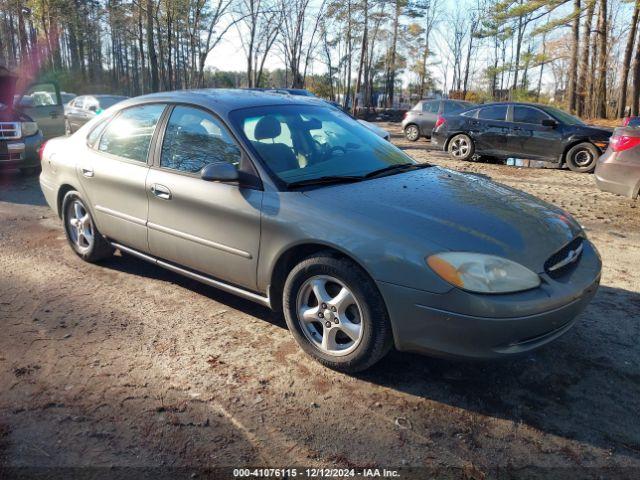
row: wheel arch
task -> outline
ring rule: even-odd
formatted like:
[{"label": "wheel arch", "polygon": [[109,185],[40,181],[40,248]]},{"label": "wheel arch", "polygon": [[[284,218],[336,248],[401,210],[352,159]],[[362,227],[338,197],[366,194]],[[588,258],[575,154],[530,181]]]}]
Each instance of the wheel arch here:
[{"label": "wheel arch", "polygon": [[598,147],[591,141],[587,138],[574,138],[565,146],[562,152],[561,157],[561,166],[566,165],[566,157],[569,150],[579,144],[583,143],[587,143],[593,146],[599,153],[601,155],[603,154],[602,150]]},{"label": "wheel arch", "polygon": [[462,134],[467,135],[475,145],[475,142],[473,138],[470,134],[464,131],[455,131],[455,132],[448,134],[443,147],[443,150],[446,151],[448,150],[449,143],[451,139],[457,135]]},{"label": "wheel arch", "polygon": [[273,264],[269,278],[270,282],[268,289],[272,309],[279,312],[282,311],[282,295],[285,282],[290,271],[299,263],[304,259],[319,252],[330,252],[334,257],[347,259],[353,262],[361,268],[372,280],[375,284],[374,278],[364,265],[350,254],[332,245],[326,244],[319,242],[305,242],[289,246],[283,251],[279,255]]},{"label": "wheel arch", "polygon": [[63,214],[62,209],[62,203],[66,194],[70,191],[77,191],[77,188],[69,184],[65,183],[66,184],[61,185],[58,191],[56,203],[58,217],[62,218]]}]

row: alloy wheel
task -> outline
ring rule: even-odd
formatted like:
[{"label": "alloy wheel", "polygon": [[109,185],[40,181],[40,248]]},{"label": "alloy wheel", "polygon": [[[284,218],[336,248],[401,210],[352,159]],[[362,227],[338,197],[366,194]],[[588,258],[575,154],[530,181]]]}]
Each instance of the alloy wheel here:
[{"label": "alloy wheel", "polygon": [[419,132],[417,127],[413,125],[406,127],[405,133],[406,137],[411,141],[413,141],[417,140],[419,136]]},{"label": "alloy wheel", "polygon": [[305,336],[317,349],[324,353],[335,356],[342,356],[353,352],[359,345],[363,337],[362,311],[355,296],[344,283],[332,276],[323,275],[311,277],[304,282],[299,291],[296,304],[297,316]]},{"label": "alloy wheel", "polygon": [[452,155],[456,158],[462,158],[466,157],[470,149],[470,146],[468,142],[465,138],[455,138],[452,142],[450,147],[450,151]]},{"label": "alloy wheel", "polygon": [[76,199],[69,204],[67,218],[68,230],[71,240],[74,244],[80,253],[84,253],[88,251],[92,248],[94,241],[94,227],[90,216],[82,202]]}]

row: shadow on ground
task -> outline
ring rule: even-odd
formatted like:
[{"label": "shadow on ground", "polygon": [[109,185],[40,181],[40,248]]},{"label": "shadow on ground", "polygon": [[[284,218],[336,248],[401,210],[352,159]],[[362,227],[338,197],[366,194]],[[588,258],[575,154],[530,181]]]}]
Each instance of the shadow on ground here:
[{"label": "shadow on ground", "polygon": [[28,175],[22,174],[17,170],[0,170],[0,201],[24,205],[45,206],[46,202],[39,186],[38,175]]}]

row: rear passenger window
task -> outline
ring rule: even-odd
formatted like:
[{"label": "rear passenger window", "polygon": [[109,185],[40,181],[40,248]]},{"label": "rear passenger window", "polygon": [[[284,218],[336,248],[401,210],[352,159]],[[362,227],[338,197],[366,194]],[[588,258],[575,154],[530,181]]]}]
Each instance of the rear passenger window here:
[{"label": "rear passenger window", "polygon": [[87,145],[95,149],[95,144],[108,123],[108,119],[104,119],[95,126],[91,131],[87,137]]},{"label": "rear passenger window", "polygon": [[162,167],[189,173],[195,173],[201,170],[205,165],[216,162],[224,162],[239,166],[241,155],[240,149],[219,121],[210,114],[198,108],[180,106],[176,106],[171,115],[165,131],[160,163]]},{"label": "rear passenger window", "polygon": [[164,111],[165,105],[161,104],[154,104],[128,108],[121,112],[114,120],[110,122],[100,139],[98,151],[141,162],[146,163],[151,140],[160,117]]},{"label": "rear passenger window", "polygon": [[480,109],[479,113],[478,118],[488,120],[492,120],[505,121],[507,110],[507,105],[497,105],[495,106],[491,106],[485,107]]},{"label": "rear passenger window", "polygon": [[423,107],[423,111],[427,113],[432,113],[437,114],[439,110],[440,101],[434,101],[432,102],[424,102]]},{"label": "rear passenger window", "polygon": [[529,107],[521,106],[514,106],[513,116],[514,118],[514,122],[520,123],[535,124],[540,125],[543,120],[551,118],[541,111],[537,109]]}]

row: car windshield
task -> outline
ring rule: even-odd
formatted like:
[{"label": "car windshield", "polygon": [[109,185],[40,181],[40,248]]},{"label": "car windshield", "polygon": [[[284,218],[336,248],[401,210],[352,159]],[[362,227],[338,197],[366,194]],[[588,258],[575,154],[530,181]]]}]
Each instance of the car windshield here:
[{"label": "car windshield", "polygon": [[234,125],[245,137],[270,170],[281,180],[288,184],[337,177],[363,177],[375,171],[395,165],[415,164],[414,160],[396,147],[336,108],[319,106],[283,105],[235,110],[230,114]]},{"label": "car windshield", "polygon": [[545,106],[544,109],[545,110],[557,119],[563,123],[571,125],[586,125],[583,121],[576,117],[568,113],[554,107]]}]

